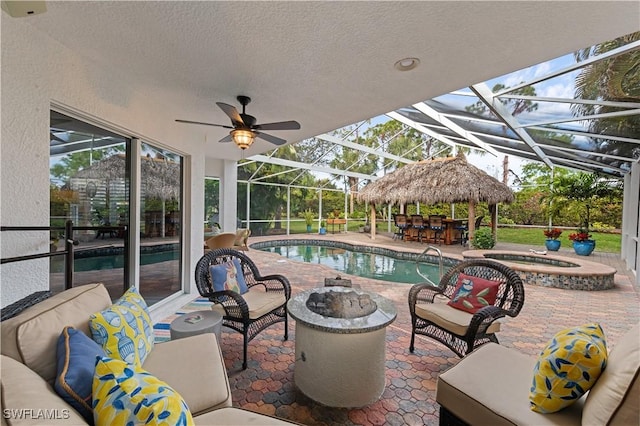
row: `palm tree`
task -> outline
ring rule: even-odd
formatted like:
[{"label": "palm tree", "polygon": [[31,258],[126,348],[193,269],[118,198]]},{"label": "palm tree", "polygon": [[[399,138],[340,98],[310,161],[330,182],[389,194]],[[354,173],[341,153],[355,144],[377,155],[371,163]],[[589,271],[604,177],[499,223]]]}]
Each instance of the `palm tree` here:
[{"label": "palm tree", "polygon": [[[601,61],[595,62],[584,68],[575,79],[575,99],[582,99],[624,102],[640,102],[640,50],[636,49]],[[615,136],[632,136],[640,134],[640,115],[603,118],[589,121],[589,132],[594,133]],[[582,61],[636,41],[640,40],[640,31],[578,51],[574,55],[577,61]],[[616,155],[638,157],[640,149],[634,144],[605,139],[595,140],[596,152],[604,152]],[[571,109],[577,116],[613,112],[620,108],[599,105],[573,104]],[[613,165],[619,166],[620,161]]]}]

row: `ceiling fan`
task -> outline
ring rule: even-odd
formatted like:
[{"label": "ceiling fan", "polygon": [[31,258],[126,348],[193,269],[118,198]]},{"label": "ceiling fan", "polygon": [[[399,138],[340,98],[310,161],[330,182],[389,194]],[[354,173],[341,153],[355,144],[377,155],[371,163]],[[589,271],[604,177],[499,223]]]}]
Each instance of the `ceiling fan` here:
[{"label": "ceiling fan", "polygon": [[276,145],[286,144],[286,140],[261,132],[264,130],[296,130],[301,128],[300,124],[295,121],[286,121],[260,124],[256,124],[256,117],[246,114],[245,109],[247,104],[251,103],[251,98],[246,96],[237,96],[237,99],[242,106],[242,113],[238,113],[237,109],[233,106],[225,103],[219,102],[216,103],[227,115],[231,120],[233,126],[177,119],[176,122],[220,127],[232,129],[230,133],[218,142],[235,142],[238,147],[243,150],[248,148],[253,142],[256,136],[260,138]]}]

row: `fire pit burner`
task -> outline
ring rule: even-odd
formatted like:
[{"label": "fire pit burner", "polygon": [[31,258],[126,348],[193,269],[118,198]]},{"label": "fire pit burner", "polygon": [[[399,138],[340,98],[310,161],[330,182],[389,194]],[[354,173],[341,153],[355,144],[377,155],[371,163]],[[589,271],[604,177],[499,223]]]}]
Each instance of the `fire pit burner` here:
[{"label": "fire pit burner", "polygon": [[369,315],[377,310],[377,306],[369,294],[359,294],[354,291],[340,292],[328,291],[330,292],[319,293],[315,292],[310,294],[307,300],[306,305],[309,310],[323,316],[337,318],[356,318]]}]

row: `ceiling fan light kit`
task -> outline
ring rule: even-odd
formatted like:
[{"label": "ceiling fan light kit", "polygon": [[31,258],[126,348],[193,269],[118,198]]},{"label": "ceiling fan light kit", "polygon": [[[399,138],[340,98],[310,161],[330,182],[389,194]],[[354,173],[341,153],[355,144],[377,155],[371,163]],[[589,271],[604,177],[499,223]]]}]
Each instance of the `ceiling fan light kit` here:
[{"label": "ceiling fan light kit", "polygon": [[234,142],[240,149],[244,150],[248,148],[253,144],[256,134],[250,130],[238,129],[234,129],[230,133]]},{"label": "ceiling fan light kit", "polygon": [[194,121],[177,119],[176,122],[212,126],[232,129],[229,135],[222,138],[219,142],[223,143],[232,141],[242,150],[249,148],[253,143],[254,139],[257,137],[276,145],[282,145],[287,141],[263,132],[261,130],[296,130],[301,128],[300,124],[295,121],[286,121],[260,124],[256,124],[256,118],[245,113],[246,105],[250,103],[252,99],[247,96],[237,96],[237,100],[242,106],[242,113],[238,113],[237,109],[233,106],[225,103],[219,102],[216,103],[230,119],[232,126]]}]

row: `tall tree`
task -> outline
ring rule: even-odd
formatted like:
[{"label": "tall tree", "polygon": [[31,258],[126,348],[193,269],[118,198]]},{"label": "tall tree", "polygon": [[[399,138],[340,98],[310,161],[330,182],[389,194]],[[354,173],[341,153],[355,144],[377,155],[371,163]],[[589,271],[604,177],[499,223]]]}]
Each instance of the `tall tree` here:
[{"label": "tall tree", "polygon": [[[627,102],[640,102],[640,49],[635,49],[611,58],[596,62],[582,69],[575,79],[575,98],[580,99]],[[589,121],[589,132],[599,134],[626,137],[637,137],[640,133],[640,116],[636,115],[595,119]],[[590,48],[580,50],[575,53],[576,60],[582,61],[636,41],[640,40],[640,31],[610,41],[598,44]],[[595,151],[605,153],[636,158],[640,157],[640,148],[636,144],[602,138],[594,141]],[[617,111],[621,108],[600,105],[572,104],[572,110],[577,115],[590,115]],[[614,166],[619,166],[621,161],[606,160]]]}]

